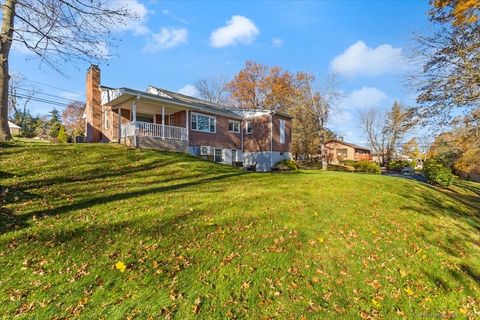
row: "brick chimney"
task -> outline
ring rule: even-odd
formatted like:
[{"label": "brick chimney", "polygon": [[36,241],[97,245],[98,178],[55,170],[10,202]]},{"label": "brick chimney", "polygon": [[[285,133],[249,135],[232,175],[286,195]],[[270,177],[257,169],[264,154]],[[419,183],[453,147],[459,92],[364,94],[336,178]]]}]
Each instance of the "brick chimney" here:
[{"label": "brick chimney", "polygon": [[102,108],[101,103],[100,80],[100,70],[98,66],[92,64],[87,72],[86,81],[86,142],[100,142],[102,139],[102,133],[101,129],[102,121]]}]

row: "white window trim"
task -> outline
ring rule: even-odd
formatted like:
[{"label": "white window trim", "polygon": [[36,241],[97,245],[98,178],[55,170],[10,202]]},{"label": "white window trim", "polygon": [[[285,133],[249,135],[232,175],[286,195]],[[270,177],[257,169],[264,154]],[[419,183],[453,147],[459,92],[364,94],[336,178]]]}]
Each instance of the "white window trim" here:
[{"label": "white window trim", "polygon": [[279,129],[279,138],[280,144],[285,144],[286,142],[286,124],[285,120],[281,119],[280,118]]},{"label": "white window trim", "polygon": [[[248,134],[253,134],[253,120],[246,120],[245,123],[245,133]],[[251,132],[248,132],[248,125],[249,121],[252,125]]]},{"label": "white window trim", "polygon": [[107,131],[109,128],[109,120],[110,110],[108,109],[106,109],[104,115],[104,127]]},{"label": "white window trim", "polygon": [[[234,133],[240,133],[240,130],[241,126],[239,121],[233,120],[228,120],[229,130],[229,132]],[[238,124],[238,129],[239,130],[235,131],[230,130],[230,123]]]},{"label": "white window trim", "polygon": [[[221,148],[215,148],[214,146],[213,151],[213,158],[214,162],[219,163],[223,163],[224,161],[224,150]],[[216,156],[216,151],[217,151],[220,150],[220,159],[221,157],[220,161],[215,161],[217,154]]]},{"label": "white window trim", "polygon": [[[193,113],[192,111],[190,119],[190,127],[192,131],[215,134],[216,133],[217,121],[215,116],[199,113]],[[214,130],[213,132],[209,130],[209,131],[200,130],[196,129],[193,129],[193,117],[195,116],[202,116],[210,118],[208,119],[214,119],[215,121]],[[210,127],[210,120],[209,121],[209,129]],[[198,120],[197,122],[197,129],[198,127]]]}]

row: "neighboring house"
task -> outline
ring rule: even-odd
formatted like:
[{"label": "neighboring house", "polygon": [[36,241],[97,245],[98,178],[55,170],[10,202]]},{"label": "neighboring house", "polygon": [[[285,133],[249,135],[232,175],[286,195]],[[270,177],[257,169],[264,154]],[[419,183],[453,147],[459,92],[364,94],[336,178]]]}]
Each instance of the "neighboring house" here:
[{"label": "neighboring house", "polygon": [[329,162],[334,163],[338,163],[345,160],[351,160],[355,161],[364,160],[372,160],[371,150],[367,148],[356,145],[339,140],[333,139],[324,144],[328,151],[328,156]]},{"label": "neighboring house", "polygon": [[156,87],[149,86],[145,92],[127,88],[112,88],[100,85],[100,69],[93,64],[87,72],[86,87],[86,142],[116,142],[135,147],[184,152],[200,156],[213,161],[229,164],[256,165],[256,171],[269,171],[278,161],[291,158],[290,148],[291,140],[291,116],[280,112],[270,111],[252,111],[232,110],[220,105]]},{"label": "neighboring house", "polygon": [[10,131],[10,132],[12,136],[16,136],[20,135],[21,127],[9,121],[8,120],[8,124]]}]

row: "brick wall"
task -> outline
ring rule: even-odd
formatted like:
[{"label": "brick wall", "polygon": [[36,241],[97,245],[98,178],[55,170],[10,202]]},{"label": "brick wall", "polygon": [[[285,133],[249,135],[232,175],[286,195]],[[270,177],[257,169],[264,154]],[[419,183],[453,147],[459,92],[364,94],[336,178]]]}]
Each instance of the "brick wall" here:
[{"label": "brick wall", "polygon": [[[210,115],[216,118],[216,133],[212,133],[196,131],[191,129],[191,125],[189,125],[189,134],[190,146],[194,147],[199,146],[210,146],[227,149],[241,149],[241,137],[240,133],[235,133],[229,132],[229,120],[239,121],[240,120],[232,119],[227,117],[216,115]],[[190,120],[192,112],[189,112]],[[203,114],[209,115],[211,114],[204,113],[200,113]],[[194,113],[201,114],[196,112]]]},{"label": "brick wall", "polygon": [[[243,131],[244,129],[244,150],[250,152],[270,151],[271,146],[273,151],[282,152],[290,152],[291,134],[291,120],[292,119],[275,114],[272,117],[272,124],[273,130],[271,135],[270,128],[270,115],[258,116],[244,120]],[[285,120],[285,143],[280,143],[280,119]],[[246,134],[246,128],[245,121],[253,121],[253,130],[252,134]],[[272,145],[270,144],[272,139]]]}]

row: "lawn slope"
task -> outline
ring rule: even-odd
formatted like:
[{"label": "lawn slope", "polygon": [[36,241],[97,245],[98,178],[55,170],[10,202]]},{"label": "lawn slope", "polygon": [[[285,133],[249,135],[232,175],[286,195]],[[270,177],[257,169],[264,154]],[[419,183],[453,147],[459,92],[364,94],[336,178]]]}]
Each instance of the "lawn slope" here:
[{"label": "lawn slope", "polygon": [[439,190],[417,182],[398,178],[335,172],[308,171],[292,174],[248,174],[231,167],[210,163],[187,155],[128,149],[118,145],[97,144],[69,145],[17,142],[0,145],[0,184],[3,188],[0,219],[0,317],[29,319],[92,318],[118,319],[133,318],[248,318],[381,318],[478,317],[480,310],[480,188],[478,184],[463,182],[448,190]]}]

